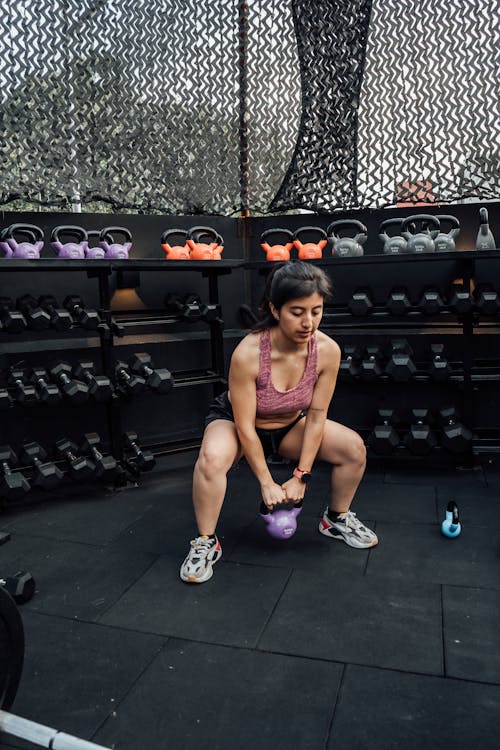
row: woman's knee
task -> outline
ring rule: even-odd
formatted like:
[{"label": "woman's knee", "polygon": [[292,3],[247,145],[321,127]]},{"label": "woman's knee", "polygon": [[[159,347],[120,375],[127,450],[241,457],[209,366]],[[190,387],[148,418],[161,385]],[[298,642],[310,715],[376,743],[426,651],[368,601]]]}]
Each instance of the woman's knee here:
[{"label": "woman's knee", "polygon": [[202,473],[206,479],[209,479],[227,473],[234,463],[235,457],[234,452],[229,453],[223,450],[220,450],[220,446],[215,446],[209,443],[201,446],[196,465],[196,469]]},{"label": "woman's knee", "polygon": [[366,463],[366,447],[364,442],[360,435],[354,431],[350,431],[348,443],[346,447],[348,460],[349,462],[360,469],[364,470]]}]

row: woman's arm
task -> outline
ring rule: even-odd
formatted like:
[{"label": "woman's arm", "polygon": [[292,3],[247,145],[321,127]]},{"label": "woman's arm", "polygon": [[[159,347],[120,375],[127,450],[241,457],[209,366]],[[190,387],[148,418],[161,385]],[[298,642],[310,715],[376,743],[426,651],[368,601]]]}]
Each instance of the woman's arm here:
[{"label": "woman's arm", "polygon": [[231,358],[229,373],[229,390],[236,428],[243,452],[250,466],[260,485],[263,500],[267,506],[271,508],[287,499],[285,493],[280,485],[275,483],[270,473],[261,443],[255,429],[256,407],[256,382],[258,371],[258,336],[252,334],[244,339],[236,348]]}]

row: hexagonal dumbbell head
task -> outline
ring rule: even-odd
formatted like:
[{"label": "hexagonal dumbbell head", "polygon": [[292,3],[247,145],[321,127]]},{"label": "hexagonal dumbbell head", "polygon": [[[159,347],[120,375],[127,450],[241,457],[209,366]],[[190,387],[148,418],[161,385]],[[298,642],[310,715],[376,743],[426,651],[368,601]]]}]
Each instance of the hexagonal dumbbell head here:
[{"label": "hexagonal dumbbell head", "polygon": [[81,381],[71,377],[72,369],[69,363],[65,362],[59,362],[50,368],[50,372],[64,394],[73,404],[80,404],[88,401],[89,391],[88,386]]},{"label": "hexagonal dumbbell head", "polygon": [[33,467],[33,484],[38,486],[46,490],[52,489],[60,483],[64,477],[59,468],[52,462],[45,461],[47,455],[44,449],[37,443],[33,441],[23,443],[22,447],[21,460],[24,465]]},{"label": "hexagonal dumbbell head", "polygon": [[156,461],[151,451],[147,450],[142,450],[139,446],[137,441],[138,439],[137,433],[133,431],[128,431],[124,434],[123,439],[125,449],[133,453],[132,462],[137,466],[140,471],[148,471],[154,468]]},{"label": "hexagonal dumbbell head", "polygon": [[386,307],[391,314],[395,316],[402,316],[409,312],[411,308],[411,303],[406,289],[398,288],[391,291],[391,292],[386,303]]},{"label": "hexagonal dumbbell head", "polygon": [[87,384],[91,396],[98,402],[105,402],[110,400],[114,394],[114,390],[110,379],[104,375],[96,375],[93,361],[80,361],[74,368],[74,372],[75,376]]},{"label": "hexagonal dumbbell head", "polygon": [[343,347],[339,370],[339,378],[343,380],[349,380],[355,377],[359,374],[359,367],[361,359],[361,353],[356,345],[347,344]]},{"label": "hexagonal dumbbell head", "polygon": [[415,408],[411,410],[411,423],[408,431],[404,438],[404,444],[413,455],[422,456],[428,455],[436,446],[438,442],[436,434],[431,425],[433,420],[429,408]]},{"label": "hexagonal dumbbell head", "polygon": [[444,307],[444,302],[440,292],[436,289],[429,288],[424,290],[418,304],[419,309],[427,315],[438,315]]},{"label": "hexagonal dumbbell head", "polygon": [[21,368],[11,367],[9,372],[8,381],[9,385],[13,387],[15,395],[16,401],[26,407],[35,405],[38,401],[38,395],[33,385],[30,384],[27,379],[26,372]]},{"label": "hexagonal dumbbell head", "polygon": [[365,354],[360,364],[359,373],[361,379],[370,381],[374,380],[382,374],[382,353],[379,346],[376,345],[366,346]]},{"label": "hexagonal dumbbell head", "polygon": [[17,308],[23,313],[28,325],[31,329],[39,331],[48,329],[50,325],[50,315],[39,307],[37,302],[33,296],[29,294],[25,294],[17,300]]},{"label": "hexagonal dumbbell head", "polygon": [[452,373],[450,365],[446,356],[443,344],[435,343],[437,344],[431,344],[431,351],[433,356],[430,364],[429,371],[432,379],[437,382],[442,382],[448,379]]},{"label": "hexagonal dumbbell head", "polygon": [[438,419],[442,427],[441,440],[443,447],[453,453],[459,454],[468,452],[472,449],[473,434],[467,427],[460,422],[460,418],[455,407],[451,406],[439,410],[438,415]]},{"label": "hexagonal dumbbell head", "polygon": [[89,309],[85,308],[82,298],[78,295],[68,295],[63,301],[63,305],[71,314],[78,323],[87,329],[92,330],[97,329],[101,320],[97,311],[93,309]]},{"label": "hexagonal dumbbell head", "polygon": [[392,454],[401,441],[395,427],[400,422],[399,417],[394,409],[379,409],[378,412],[377,422],[369,436],[367,442],[368,446],[378,455],[388,455]]},{"label": "hexagonal dumbbell head", "polygon": [[122,361],[117,361],[115,368],[115,374],[117,381],[124,391],[136,396],[144,390],[146,383],[145,379],[135,373],[131,372],[127,364]]},{"label": "hexagonal dumbbell head", "polygon": [[412,359],[413,352],[408,342],[404,339],[391,341],[389,357],[385,367],[385,371],[391,378],[397,382],[405,382],[411,379],[415,373],[417,369]]},{"label": "hexagonal dumbbell head", "polygon": [[91,456],[95,467],[95,476],[105,481],[111,481],[117,476],[118,464],[114,456],[108,454],[104,454],[101,447],[101,439],[98,433],[85,433],[81,448],[81,451]]},{"label": "hexagonal dumbbell head", "polygon": [[373,310],[373,303],[371,299],[369,291],[360,289],[354,292],[348,303],[348,308],[353,316],[360,317],[368,315]]},{"label": "hexagonal dumbbell head", "polygon": [[94,475],[95,471],[95,467],[92,461],[86,456],[77,455],[78,450],[76,445],[65,437],[57,441],[55,445],[55,453],[61,458],[66,460],[68,467],[68,471],[71,477],[79,481],[83,481]]},{"label": "hexagonal dumbbell head", "polygon": [[40,401],[50,406],[60,402],[62,398],[61,392],[56,384],[48,381],[48,373],[44,367],[34,367],[31,372],[30,379],[37,391]]},{"label": "hexagonal dumbbell head", "polygon": [[73,320],[69,311],[64,308],[58,308],[56,298],[51,295],[41,295],[38,301],[39,306],[49,314],[52,327],[60,331],[68,330],[73,325]]},{"label": "hexagonal dumbbell head", "polygon": [[171,372],[165,368],[161,368],[155,369],[154,364],[149,354],[144,352],[134,354],[130,361],[131,363],[131,370],[146,379],[148,387],[157,392],[163,394],[168,393],[172,390],[174,383]]},{"label": "hexagonal dumbbell head", "polygon": [[10,333],[18,333],[25,330],[27,327],[27,322],[21,311],[14,309],[12,300],[7,297],[0,297],[0,319],[6,331]]},{"label": "hexagonal dumbbell head", "polygon": [[2,445],[0,448],[0,496],[5,497],[8,501],[15,500],[29,492],[31,488],[29,483],[25,476],[19,471],[12,471],[12,468],[17,465],[18,461],[17,457],[10,445]]}]

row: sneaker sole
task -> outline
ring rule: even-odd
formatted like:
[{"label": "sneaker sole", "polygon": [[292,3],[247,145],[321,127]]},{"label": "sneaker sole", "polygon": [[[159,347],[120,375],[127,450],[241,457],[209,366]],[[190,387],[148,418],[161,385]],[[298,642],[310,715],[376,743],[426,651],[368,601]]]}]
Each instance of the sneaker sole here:
[{"label": "sneaker sole", "polygon": [[222,556],[222,551],[220,551],[216,557],[211,563],[204,576],[200,577],[190,576],[185,576],[180,572],[180,577],[184,582],[197,584],[205,582],[209,580],[213,575],[213,566]]},{"label": "sneaker sole", "polygon": [[317,530],[323,535],[331,539],[338,541],[343,541],[346,545],[356,549],[369,549],[374,547],[378,545],[378,538],[373,541],[372,543],[364,545],[352,544],[347,541],[344,536],[341,535],[337,536],[330,534],[328,530],[324,530],[320,525]]}]

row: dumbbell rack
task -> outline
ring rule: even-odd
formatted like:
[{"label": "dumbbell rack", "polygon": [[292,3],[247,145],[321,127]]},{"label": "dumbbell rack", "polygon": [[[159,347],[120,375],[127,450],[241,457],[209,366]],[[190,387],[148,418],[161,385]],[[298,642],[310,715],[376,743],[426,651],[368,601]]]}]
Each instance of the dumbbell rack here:
[{"label": "dumbbell rack", "polygon": [[[437,253],[393,255],[375,254],[349,258],[332,257],[309,261],[322,267],[333,278],[334,302],[326,306],[321,328],[338,341],[342,348],[347,343],[358,342],[363,348],[369,341],[385,341],[413,337],[419,345],[445,340],[453,343],[457,354],[452,376],[444,383],[434,383],[420,366],[409,382],[395,382],[386,374],[371,382],[339,381],[330,410],[330,417],[353,427],[366,439],[375,422],[376,406],[408,405],[418,406],[431,395],[431,405],[453,400],[464,424],[471,427],[474,436],[472,446],[473,454],[500,452],[500,415],[491,402],[497,427],[484,435],[478,420],[477,405],[481,398],[480,387],[500,382],[500,357],[478,361],[478,342],[487,338],[477,334],[488,333],[490,341],[496,343],[500,334],[500,313],[486,317],[476,306],[469,312],[457,315],[448,301],[449,289],[456,280],[461,280],[463,290],[473,294],[475,282],[479,278],[489,281],[497,291],[500,286],[500,250],[481,253],[474,250]],[[415,300],[426,286],[440,289],[445,303],[438,314],[429,316],[418,309]],[[404,286],[412,299],[412,306],[403,316],[390,315],[384,307],[390,289]],[[353,292],[361,288],[371,288],[374,305],[371,313],[359,317],[351,314],[348,303]],[[253,259],[244,266],[266,276],[273,263]],[[405,448],[394,451],[394,457],[409,457]]]},{"label": "dumbbell rack", "polygon": [[[55,332],[51,329],[32,335],[26,330],[20,337],[0,331],[0,355],[6,360],[9,355],[42,352],[48,339],[56,339],[64,355],[67,346],[74,347],[81,344],[84,349],[92,341],[100,355],[101,372],[115,384],[115,349],[117,338],[126,342],[126,336],[138,324],[143,331],[148,322],[141,322],[141,316],[132,311],[124,315],[111,310],[111,300],[117,275],[129,273],[135,274],[152,273],[165,275],[165,287],[168,288],[168,274],[174,272],[198,273],[207,280],[208,303],[219,305],[219,276],[230,274],[242,262],[237,260],[204,261],[126,260],[64,260],[43,258],[31,260],[8,259],[1,262],[5,280],[10,273],[37,274],[86,274],[87,278],[96,280],[98,286],[99,312],[102,323],[95,332],[75,327],[66,332]],[[211,365],[205,370],[176,372],[172,370],[174,380],[173,393],[175,389],[206,384],[213,385],[214,394],[220,392],[226,382],[224,365],[223,320],[214,320],[206,323],[209,330]],[[123,457],[122,437],[124,432],[121,410],[121,399],[117,397],[98,405],[104,410],[108,433],[104,442],[109,445],[110,452],[119,460]],[[187,449],[199,443],[200,436],[148,445],[146,440],[140,446],[152,450],[155,456]],[[157,313],[166,325],[176,322],[177,317],[162,310]],[[59,407],[44,408],[45,418],[56,408],[64,409],[63,401]],[[9,436],[5,434],[0,438],[1,443],[9,443]],[[14,402],[10,409],[21,408]],[[154,320],[148,323],[154,327]],[[165,407],[169,398],[167,394],[165,403]]]}]

